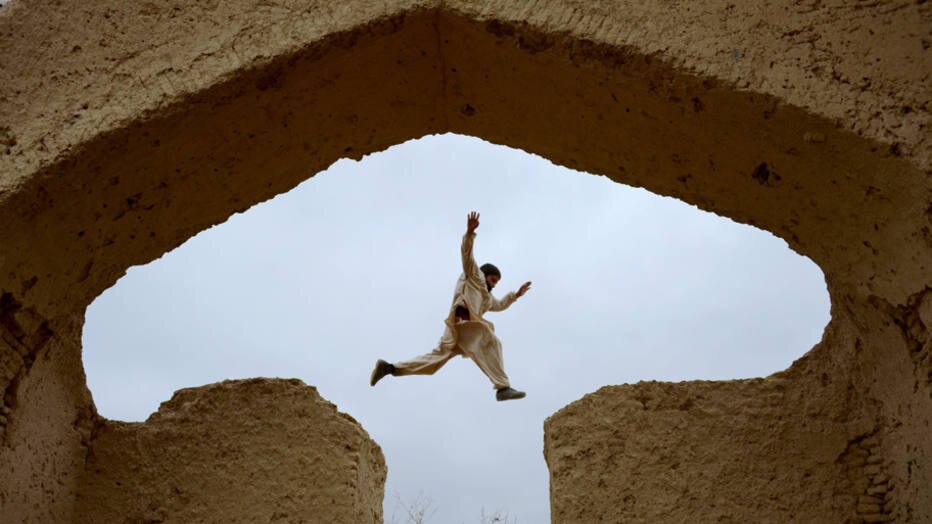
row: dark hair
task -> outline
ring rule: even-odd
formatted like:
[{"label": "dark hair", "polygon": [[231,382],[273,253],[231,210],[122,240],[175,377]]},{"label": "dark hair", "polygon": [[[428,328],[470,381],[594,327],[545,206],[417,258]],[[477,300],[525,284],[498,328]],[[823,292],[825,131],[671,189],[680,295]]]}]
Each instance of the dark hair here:
[{"label": "dark hair", "polygon": [[490,263],[486,263],[481,266],[480,269],[486,276],[492,275],[497,276],[501,278],[501,273],[499,269],[494,265]]}]

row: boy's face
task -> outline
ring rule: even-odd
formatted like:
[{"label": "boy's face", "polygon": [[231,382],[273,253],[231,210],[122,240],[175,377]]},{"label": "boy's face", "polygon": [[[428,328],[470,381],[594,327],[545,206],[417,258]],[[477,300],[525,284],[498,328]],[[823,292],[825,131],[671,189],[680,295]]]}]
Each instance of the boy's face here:
[{"label": "boy's face", "polygon": [[499,281],[501,277],[498,275],[485,275],[485,279],[490,292],[496,286]]}]

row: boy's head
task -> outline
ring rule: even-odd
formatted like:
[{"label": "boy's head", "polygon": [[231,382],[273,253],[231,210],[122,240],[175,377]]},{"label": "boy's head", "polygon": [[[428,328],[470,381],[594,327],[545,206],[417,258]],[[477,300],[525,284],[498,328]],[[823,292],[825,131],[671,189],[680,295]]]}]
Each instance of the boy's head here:
[{"label": "boy's head", "polygon": [[480,269],[483,272],[488,290],[491,291],[497,284],[501,278],[501,272],[497,267],[490,263],[486,263],[481,266]]}]

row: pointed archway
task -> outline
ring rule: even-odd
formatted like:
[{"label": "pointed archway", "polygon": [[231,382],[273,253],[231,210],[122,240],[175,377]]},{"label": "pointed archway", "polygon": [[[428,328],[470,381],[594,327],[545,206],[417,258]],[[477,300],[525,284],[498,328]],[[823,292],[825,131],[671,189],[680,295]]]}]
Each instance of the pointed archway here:
[{"label": "pointed archway", "polygon": [[[0,102],[4,119],[0,140],[7,151],[0,164],[0,319],[5,337],[3,468],[50,481],[58,514],[67,514],[82,471],[81,449],[93,447],[93,417],[80,366],[80,325],[84,307],[132,265],[148,262],[209,226],[285,190],[341,157],[357,157],[424,134],[453,131],[524,149],[564,164],[680,199],[775,233],[823,268],[833,300],[833,319],[821,344],[784,373],[758,382],[629,386],[588,397],[550,419],[547,440],[555,518],[570,521],[609,516],[651,518],[652,499],[669,500],[669,484],[651,484],[674,464],[691,491],[677,499],[682,511],[741,515],[766,505],[777,519],[819,520],[871,515],[923,517],[932,513],[922,494],[930,452],[924,428],[929,422],[929,210],[928,155],[920,53],[866,68],[856,54],[838,53],[835,76],[804,75],[823,62],[819,55],[796,59],[757,34],[753,6],[682,15],[650,7],[574,6],[564,2],[463,4],[452,2],[320,5],[299,9],[255,3],[128,7],[118,2],[81,6],[80,17],[51,2],[19,0],[0,12],[4,70],[11,93]],[[641,409],[637,432],[676,435],[676,442],[706,440],[708,448],[669,448],[660,460],[627,458],[619,449],[650,445],[625,436],[636,429],[574,423],[601,406]],[[774,19],[790,11],[805,33],[838,38],[850,17],[813,10],[796,12],[788,5],[763,14]],[[5,489],[23,515],[40,515],[30,502],[46,497],[40,483],[17,482]],[[869,24],[895,24],[906,41],[923,19],[912,4],[899,12],[878,13]],[[732,431],[714,432],[692,418],[670,419],[671,408],[689,412],[692,405]],[[845,78],[865,77],[869,96],[853,97]],[[107,25],[102,37],[82,31],[84,19]],[[706,506],[706,490],[716,489],[716,507]],[[752,455],[760,467],[742,467]]]}]

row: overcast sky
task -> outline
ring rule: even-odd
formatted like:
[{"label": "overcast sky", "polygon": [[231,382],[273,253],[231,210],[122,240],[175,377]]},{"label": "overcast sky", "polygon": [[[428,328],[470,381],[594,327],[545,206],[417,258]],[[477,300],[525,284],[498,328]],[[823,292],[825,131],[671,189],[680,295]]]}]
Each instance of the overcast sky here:
[{"label": "overcast sky", "polygon": [[[549,479],[543,455],[543,420],[555,411],[604,385],[650,380],[727,379],[764,376],[783,369],[817,343],[829,318],[829,300],[821,270],[772,234],[701,211],[682,202],[553,165],[545,159],[469,137],[443,134],[409,142],[358,161],[343,160],[289,192],[203,232],[155,262],[133,269],[89,307],[84,334],[84,358],[89,386],[101,415],[118,420],[143,421],[178,389],[228,379],[260,376],[300,378],[359,421],[384,451],[388,465],[385,516],[405,523],[394,498],[430,497],[437,511],[430,523],[478,523],[480,511],[506,510],[519,523],[549,522]],[[506,369],[515,387],[529,393],[524,400],[497,403],[490,382],[470,360],[456,358],[431,377],[388,377],[371,389],[367,379],[377,357],[397,362],[432,350],[440,336],[460,267],[459,246],[469,210],[482,213],[474,252],[479,263],[494,262],[504,273],[497,296],[533,279],[534,288],[506,312],[487,314],[503,343]]]}]

